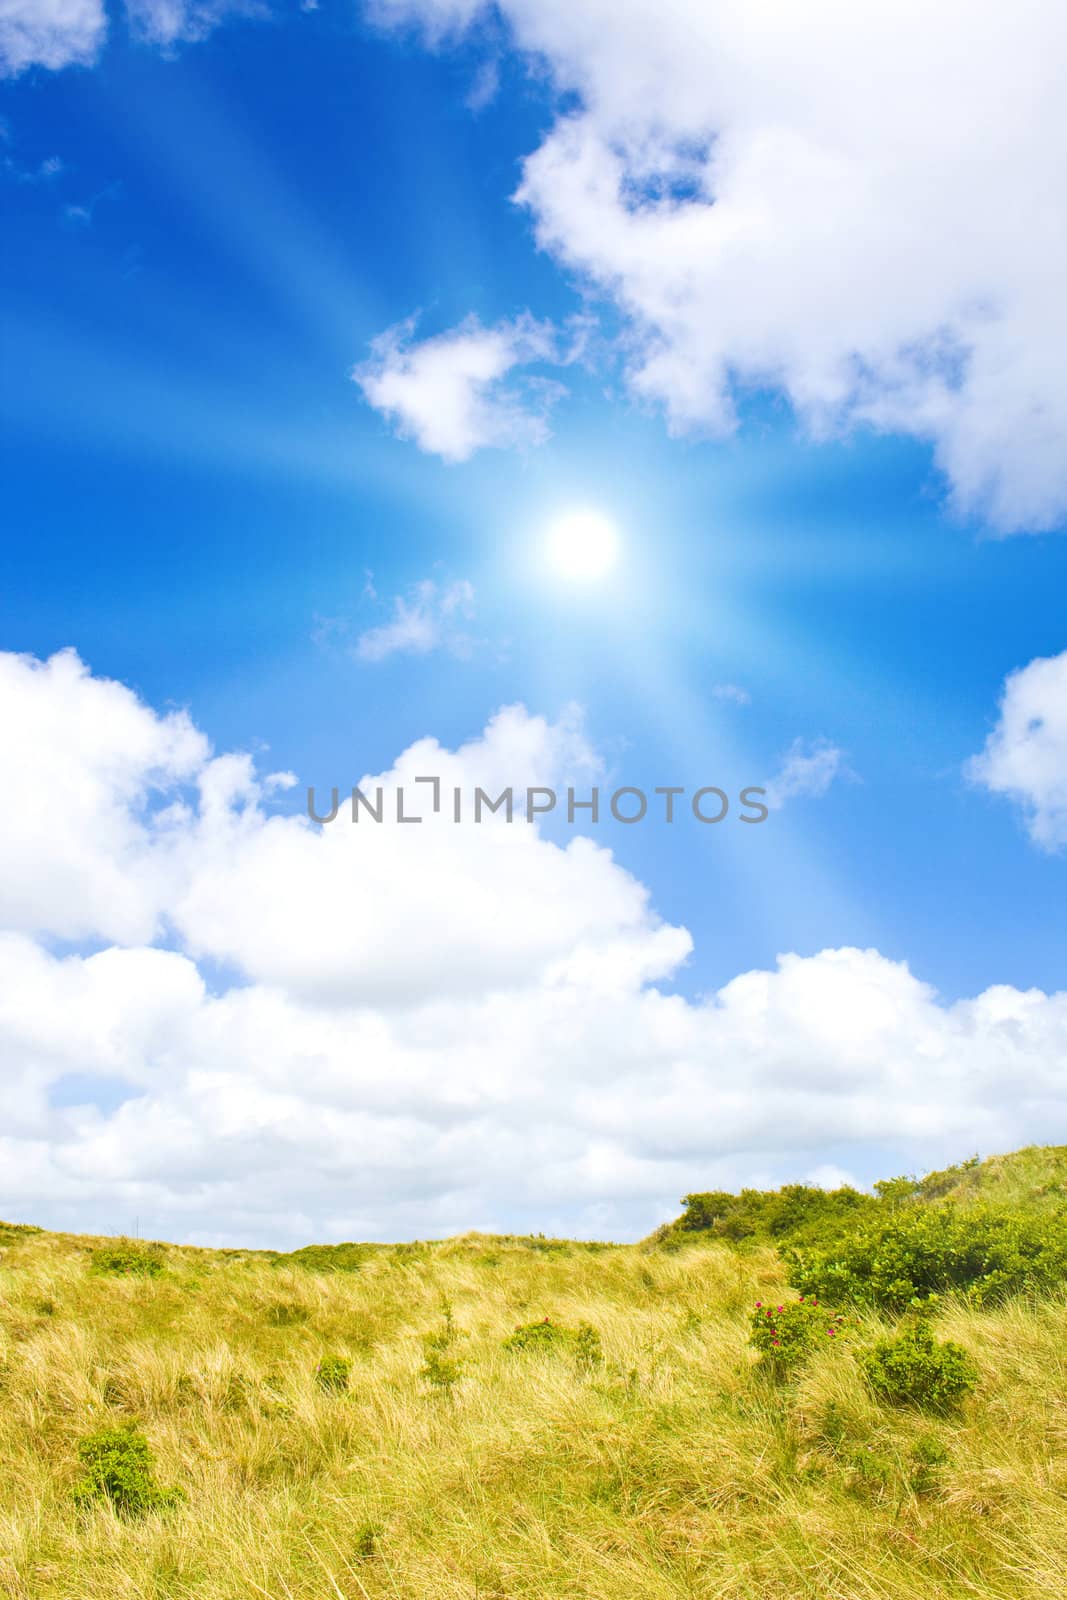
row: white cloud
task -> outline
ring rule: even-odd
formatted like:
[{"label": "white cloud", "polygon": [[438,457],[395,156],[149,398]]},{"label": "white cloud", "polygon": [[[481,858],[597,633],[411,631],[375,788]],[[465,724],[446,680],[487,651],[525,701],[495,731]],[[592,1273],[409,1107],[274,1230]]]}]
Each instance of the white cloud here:
[{"label": "white cloud", "polygon": [[55,70],[73,65],[88,65],[94,62],[106,36],[107,18],[102,0],[0,0],[0,76],[14,76],[35,65]]},{"label": "white cloud", "polygon": [[258,0],[124,0],[132,33],[166,50],[180,43],[194,43],[206,38],[220,23],[234,16],[262,17],[268,13],[268,6]]},{"label": "white cloud", "polygon": [[526,316],[487,329],[473,316],[446,333],[413,343],[413,319],[395,326],[373,342],[371,359],[354,369],[352,375],[368,402],[393,422],[401,436],[414,439],[420,448],[452,462],[467,460],[478,448],[534,446],[549,437],[545,414],[560,387],[543,379],[527,378],[524,383],[509,377],[518,367],[558,359],[554,331]]},{"label": "white cloud", "polygon": [[[450,789],[587,781],[599,766],[574,709],[552,723],[511,706],[456,751],[424,738],[360,786],[423,814],[421,825],[337,821],[319,830],[301,816],[273,814],[248,756],[212,753],[182,714],[158,715],[66,654],[45,665],[0,657],[5,691],[0,770],[7,802],[0,884],[14,865],[41,888],[37,908],[20,892],[7,901],[0,940],[0,1215],[120,1231],[136,1216],[156,1236],[282,1244],[315,1237],[424,1236],[479,1224],[635,1233],[649,1229],[690,1189],[802,1173],[833,1182],[840,1161],[860,1169],[873,1149],[891,1148],[890,1166],[917,1166],[1052,1135],[1061,1124],[1067,1039],[1067,996],[997,987],[953,1005],[878,951],[845,949],[781,957],[773,970],[746,972],[700,1002],[662,991],[690,953],[689,934],[658,919],[645,887],[589,838],[558,846],[525,820],[455,826],[446,815]],[[60,922],[67,933],[96,928],[106,948],[66,953],[34,934]],[[193,799],[170,807],[166,831],[143,797],[152,778]],[[179,948],[144,948],[160,915]],[[74,830],[51,801],[57,786],[78,808]],[[442,779],[442,812],[415,777]],[[93,1104],[92,1082],[105,1083],[113,1110]],[[21,788],[10,787],[26,759],[32,768]]]},{"label": "white cloud", "polygon": [[442,648],[459,655],[468,654],[471,642],[462,625],[473,617],[474,587],[466,580],[455,580],[441,585],[430,579],[417,583],[407,595],[394,598],[392,620],[360,633],[355,648],[357,656],[364,661],[379,662],[398,653],[426,654]]},{"label": "white cloud", "polygon": [[158,717],[122,684],[92,677],[73,651],[62,651],[43,664],[30,657],[0,653],[0,792],[4,797],[4,821],[0,833],[0,928],[77,938],[100,937],[126,943],[152,940],[167,897],[167,860],[174,817],[158,805],[201,771],[208,757],[207,742],[182,711]]},{"label": "white cloud", "polygon": [[1043,849],[1054,850],[1067,846],[1067,650],[1058,656],[1037,659],[1007,677],[1000,705],[1000,717],[981,754],[971,759],[966,768],[968,776],[994,793],[1005,795],[1022,808],[1030,835]]},{"label": "white cloud", "polygon": [[847,9],[834,0],[709,0],[631,0],[501,0],[496,8],[453,0],[377,0],[372,14],[386,21],[422,20],[435,41],[496,11],[509,23],[516,46],[549,68],[558,88],[578,96],[526,162],[519,198],[532,212],[539,243],[623,309],[632,390],[664,406],[673,429],[732,430],[738,392],[751,384],[783,390],[804,425],[819,435],[864,424],[930,441],[958,506],[1005,530],[1056,526],[1067,514],[1067,333],[1061,287],[1067,275],[1067,228],[1058,196],[1067,160],[1067,37],[1060,0],[1024,0],[1009,10],[991,0],[870,0]]},{"label": "white cloud", "polygon": [[809,741],[797,739],[790,748],[778,773],[766,785],[765,803],[771,810],[780,809],[788,799],[799,797],[820,797],[826,793],[835,779],[846,772],[842,751],[825,738]]}]

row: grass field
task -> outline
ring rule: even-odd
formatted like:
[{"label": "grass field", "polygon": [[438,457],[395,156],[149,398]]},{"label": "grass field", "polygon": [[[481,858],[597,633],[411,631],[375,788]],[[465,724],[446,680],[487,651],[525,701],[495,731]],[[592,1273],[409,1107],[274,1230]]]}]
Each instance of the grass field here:
[{"label": "grass field", "polygon": [[[936,1319],[937,1335],[958,1341],[978,1363],[978,1387],[955,1414],[931,1414],[877,1403],[864,1380],[858,1356],[892,1325],[864,1312],[787,1382],[763,1371],[747,1339],[755,1301],[785,1297],[783,1267],[773,1249],[693,1242],[673,1251],[470,1236],[427,1246],[374,1247],[353,1254],[353,1271],[321,1271],[330,1255],[278,1262],[265,1255],[165,1247],[153,1277],[99,1270],[98,1239],[0,1229],[0,1595],[78,1600],[146,1600],[150,1597],[419,1600],[718,1597],[758,1600],[928,1600],[944,1596],[1016,1600],[1067,1595],[1067,1299],[1062,1293],[979,1312],[949,1299]],[[147,1438],[158,1485],[184,1491],[178,1504],[139,1516],[120,1515],[109,1501],[78,1504],[79,1440],[133,1420]],[[570,1330],[589,1323],[603,1346],[563,1338],[544,1350],[503,1348],[516,1327],[546,1318]],[[351,1362],[330,1388],[317,1368],[330,1355]]]}]

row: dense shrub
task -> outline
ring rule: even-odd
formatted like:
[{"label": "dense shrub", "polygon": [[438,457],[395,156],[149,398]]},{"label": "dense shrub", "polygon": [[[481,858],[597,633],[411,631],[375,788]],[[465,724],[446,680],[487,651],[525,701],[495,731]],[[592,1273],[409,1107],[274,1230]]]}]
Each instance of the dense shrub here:
[{"label": "dense shrub", "polygon": [[347,1389],[351,1370],[351,1360],[336,1354],[326,1354],[319,1361],[316,1368],[315,1379],[319,1388],[329,1393],[338,1393]]},{"label": "dense shrub", "polygon": [[912,1404],[926,1409],[939,1410],[953,1407],[976,1386],[978,1373],[974,1361],[961,1346],[950,1341],[937,1342],[927,1319],[915,1318],[899,1335],[880,1342],[863,1358],[862,1367],[872,1389],[879,1398],[897,1404]]},{"label": "dense shrub", "polygon": [[818,1344],[838,1340],[845,1330],[845,1320],[842,1313],[830,1314],[815,1300],[802,1299],[769,1307],[758,1301],[751,1321],[750,1342],[759,1352],[766,1365],[781,1372],[791,1371],[809,1357]]},{"label": "dense shrub", "polygon": [[145,1244],[138,1241],[120,1239],[92,1250],[90,1261],[90,1270],[96,1273],[143,1277],[157,1277],[163,1270],[165,1257],[161,1247],[154,1244]]},{"label": "dense shrub", "polygon": [[169,1508],[185,1498],[180,1489],[164,1489],[155,1484],[148,1442],[135,1426],[119,1428],[103,1428],[89,1435],[79,1443],[78,1451],[83,1473],[73,1491],[75,1501],[84,1506],[103,1501],[109,1501],[121,1515],[132,1516]]},{"label": "dense shrub", "polygon": [[787,1250],[790,1283],[799,1290],[836,1302],[854,1300],[897,1312],[948,1291],[965,1291],[977,1305],[993,1303],[1014,1292],[1047,1290],[1067,1280],[1067,1213],[1033,1212],[945,1203],[932,1205],[904,1204],[863,1222],[831,1242]]},{"label": "dense shrub", "polygon": [[745,1189],[736,1195],[723,1191],[690,1194],[683,1198],[684,1214],[661,1235],[661,1242],[681,1244],[696,1233],[731,1242],[800,1240],[836,1232],[877,1207],[878,1201],[849,1187],[830,1191],[795,1183],[773,1192]]}]

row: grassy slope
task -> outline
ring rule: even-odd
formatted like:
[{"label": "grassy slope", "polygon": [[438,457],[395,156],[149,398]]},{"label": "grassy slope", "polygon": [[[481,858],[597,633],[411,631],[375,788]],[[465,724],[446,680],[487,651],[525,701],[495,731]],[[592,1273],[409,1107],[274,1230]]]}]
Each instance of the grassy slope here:
[{"label": "grassy slope", "polygon": [[965,1202],[974,1198],[1005,1205],[1050,1205],[1067,1201],[1067,1146],[1032,1146],[1009,1154],[990,1157],[974,1165],[967,1164],[928,1174],[920,1183],[920,1196],[927,1198],[943,1198]]},{"label": "grassy slope", "polygon": [[[746,1340],[752,1301],[771,1298],[783,1282],[777,1256],[762,1247],[743,1255],[699,1242],[666,1256],[635,1247],[593,1250],[474,1238],[370,1253],[357,1272],[323,1273],[258,1255],[169,1248],[164,1275],[139,1281],[88,1272],[89,1239],[34,1232],[5,1233],[0,1276],[0,1594],[74,1600],[269,1596],[273,1600],[386,1600],[737,1597],[758,1600],[931,1600],[944,1596],[1016,1600],[1067,1593],[1067,1298],[981,1314],[949,1305],[937,1329],[970,1349],[981,1367],[981,1387],[957,1418],[935,1420],[873,1404],[857,1372],[853,1350],[885,1327],[863,1318],[854,1345],[822,1350],[795,1386],[776,1389],[755,1371]],[[79,1515],[69,1499],[82,1434],[131,1416],[140,1420],[153,1448],[160,1483],[181,1485],[189,1498],[177,1511],[124,1523],[107,1508]],[[518,1322],[546,1316],[600,1330],[606,1364],[586,1372],[568,1354],[511,1356],[500,1343]],[[443,1301],[452,1302],[462,1377],[451,1399],[423,1380],[424,1336],[441,1328]],[[349,1394],[323,1395],[314,1382],[315,1362],[328,1350],[354,1358]],[[941,1445],[949,1460],[925,1485],[911,1453],[921,1441]]]}]

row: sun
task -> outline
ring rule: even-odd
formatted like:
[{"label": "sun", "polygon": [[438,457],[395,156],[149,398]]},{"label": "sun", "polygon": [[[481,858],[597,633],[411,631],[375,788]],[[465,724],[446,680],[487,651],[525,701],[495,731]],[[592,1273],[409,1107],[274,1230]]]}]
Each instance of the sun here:
[{"label": "sun", "polygon": [[605,577],[616,564],[621,549],[617,527],[608,516],[594,509],[576,509],[563,514],[550,527],[547,538],[547,559],[555,572],[566,579],[581,582],[591,582]]}]

